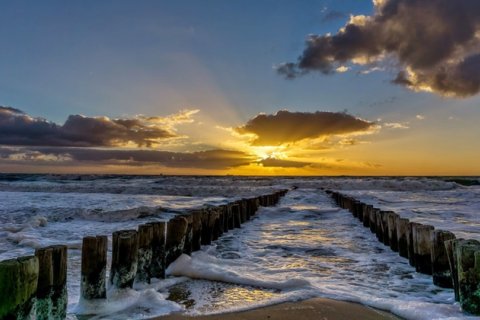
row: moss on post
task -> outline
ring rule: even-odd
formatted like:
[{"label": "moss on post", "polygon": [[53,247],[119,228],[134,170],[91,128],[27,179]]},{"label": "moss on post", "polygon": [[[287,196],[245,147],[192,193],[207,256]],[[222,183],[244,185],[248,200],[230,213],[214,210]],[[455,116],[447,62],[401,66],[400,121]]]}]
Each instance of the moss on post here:
[{"label": "moss on post", "polygon": [[28,257],[24,257],[2,261],[0,263],[0,319],[16,319],[20,320],[27,319],[31,319],[35,303],[39,272],[39,265],[38,258],[33,255]]},{"label": "moss on post", "polygon": [[456,248],[455,254],[457,257],[458,279],[459,285],[459,299],[461,307],[465,311],[475,315],[480,315],[480,242],[473,240],[464,240],[459,242]]}]

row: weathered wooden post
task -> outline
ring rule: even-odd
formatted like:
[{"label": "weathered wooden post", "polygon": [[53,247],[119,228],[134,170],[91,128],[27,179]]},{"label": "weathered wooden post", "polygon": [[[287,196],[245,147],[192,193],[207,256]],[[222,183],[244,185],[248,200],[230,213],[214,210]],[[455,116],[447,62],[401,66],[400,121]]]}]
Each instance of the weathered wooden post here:
[{"label": "weathered wooden post", "polygon": [[150,283],[151,277],[151,267],[153,255],[153,250],[152,246],[153,238],[153,231],[154,227],[150,224],[146,224],[138,226],[138,257],[137,272],[135,277],[135,281],[141,283]]},{"label": "weathered wooden post", "polygon": [[[240,222],[241,224],[245,223],[248,219],[247,212],[247,207],[246,200],[244,199],[242,199],[238,201],[240,213]],[[275,195],[274,200],[275,203],[277,199],[277,198]]]},{"label": "weathered wooden post", "polygon": [[36,296],[39,272],[39,262],[37,257],[32,256],[6,260],[0,262],[0,319],[13,319],[24,320],[32,318]]},{"label": "weathered wooden post", "polygon": [[213,208],[210,214],[210,222],[212,226],[213,240],[214,241],[218,239],[221,235],[220,220],[220,213],[218,209],[219,208]]},{"label": "weathered wooden post", "polygon": [[415,238],[416,230],[417,226],[420,226],[420,224],[415,222],[409,222],[407,226],[407,234],[408,254],[409,264],[414,267],[415,267],[415,250],[416,252],[415,245]]},{"label": "weathered wooden post", "polygon": [[137,271],[138,259],[138,235],[136,230],[123,230],[114,232],[112,238],[112,261],[110,273],[110,284],[116,288],[132,288]]},{"label": "weathered wooden post", "polygon": [[218,218],[218,237],[222,236],[224,232],[225,220],[225,213],[224,206],[219,206],[218,208],[217,206]]},{"label": "weathered wooden post", "polygon": [[39,263],[39,271],[37,289],[36,314],[36,318],[40,320],[48,319],[52,313],[52,302],[51,298],[53,285],[53,281],[52,248],[41,248],[34,251]]},{"label": "weathered wooden post", "polygon": [[36,249],[35,254],[39,262],[39,272],[37,288],[36,317],[38,320],[45,319],[63,319],[66,317],[67,299],[66,281],[67,261],[67,247],[60,245]]},{"label": "weathered wooden post", "polygon": [[204,245],[210,245],[213,239],[213,229],[211,226],[210,218],[212,217],[210,214],[209,210],[205,210],[202,216],[202,229],[201,244]]},{"label": "weathered wooden post", "polygon": [[51,315],[53,319],[64,319],[66,318],[68,302],[67,283],[67,257],[68,255],[67,250],[67,246],[63,245],[55,245],[50,247],[52,250],[53,281],[53,288],[51,297],[52,303],[52,313]]},{"label": "weathered wooden post", "polygon": [[415,263],[416,271],[425,274],[432,275],[432,264],[431,260],[432,242],[432,236],[434,227],[429,225],[419,225],[416,227],[415,240],[414,242],[416,250],[415,253]]},{"label": "weathered wooden post", "polygon": [[456,252],[456,248],[460,242],[464,240],[465,239],[459,238],[461,239],[454,239],[445,241],[445,247],[448,259],[450,270],[452,276],[453,290],[454,288],[455,297],[455,301],[459,301],[459,288],[458,277],[457,260],[455,252]]},{"label": "weathered wooden post", "polygon": [[170,220],[167,225],[166,248],[166,266],[167,266],[176,260],[183,252],[188,224],[188,221],[183,217],[179,216]]},{"label": "weathered wooden post", "polygon": [[107,236],[83,237],[82,247],[81,270],[81,284],[80,282],[81,297],[86,300],[102,299],[106,299],[106,283],[107,261],[107,256],[108,240]]},{"label": "weathered wooden post", "polygon": [[382,211],[382,224],[383,238],[382,236],[383,241],[382,241],[386,246],[390,246],[389,230],[389,226],[388,222],[390,213],[393,213],[390,211]]},{"label": "weathered wooden post", "polygon": [[434,230],[432,237],[432,252],[431,250],[432,267],[433,283],[438,286],[446,288],[453,288],[452,275],[449,264],[447,252],[445,245],[445,241],[455,239],[455,235],[451,232],[442,230]]},{"label": "weathered wooden post", "polygon": [[379,241],[383,243],[384,239],[383,238],[384,231],[383,230],[383,213],[381,210],[377,210],[375,211],[376,219],[376,236]]},{"label": "weathered wooden post", "polygon": [[397,234],[396,219],[399,218],[398,214],[397,214],[393,212],[389,212],[387,216],[388,226],[388,232],[389,244],[392,251],[398,252],[398,241]]},{"label": "weathered wooden post", "polygon": [[400,218],[398,215],[396,218],[396,231],[397,235],[398,251],[400,256],[408,259],[408,227],[409,219],[404,218]]},{"label": "weathered wooden post", "polygon": [[370,228],[370,213],[373,208],[373,206],[372,205],[368,205],[364,208],[365,210],[363,212],[363,216],[362,220],[363,222],[363,226],[367,228]]},{"label": "weathered wooden post", "polygon": [[192,244],[193,236],[193,214],[189,213],[187,214],[182,215],[187,221],[187,228],[183,253],[184,253],[190,256],[193,251],[193,242]]},{"label": "weathered wooden post", "polygon": [[224,205],[222,205],[219,207],[222,212],[223,220],[223,233],[228,233],[229,227],[229,222],[228,205],[226,204]]},{"label": "weathered wooden post", "polygon": [[233,209],[233,205],[234,204],[230,203],[227,205],[228,213],[228,229],[231,230],[235,228],[234,214]]},{"label": "weathered wooden post", "polygon": [[166,232],[166,222],[151,222],[150,225],[152,225],[152,259],[150,269],[150,274],[152,278],[163,279],[165,278],[165,271],[166,267],[165,262],[165,254]]},{"label": "weathered wooden post", "polygon": [[202,227],[202,217],[205,211],[201,210],[196,210],[191,213],[192,217],[192,253],[201,249]]},{"label": "weathered wooden post", "polygon": [[458,243],[455,253],[457,257],[458,267],[458,272],[459,292],[460,304],[463,310],[474,315],[480,315],[480,242],[473,240],[463,240]]},{"label": "weathered wooden post", "polygon": [[[241,217],[240,206],[238,203],[234,203],[232,206],[232,210],[234,223],[234,227],[237,228],[241,228]],[[268,199],[267,202],[268,204]]]},{"label": "weathered wooden post", "polygon": [[376,213],[378,209],[377,208],[371,207],[369,211],[369,222],[370,230],[372,233],[376,233]]}]

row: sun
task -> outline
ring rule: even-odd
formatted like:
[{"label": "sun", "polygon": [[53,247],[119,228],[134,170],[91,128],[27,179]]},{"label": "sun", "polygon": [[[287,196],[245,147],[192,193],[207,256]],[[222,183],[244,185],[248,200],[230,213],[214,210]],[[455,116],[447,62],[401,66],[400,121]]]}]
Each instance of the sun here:
[{"label": "sun", "polygon": [[251,151],[256,157],[257,155],[257,160],[259,161],[271,158],[278,159],[284,159],[288,158],[287,154],[286,153],[286,147],[281,145],[279,146],[251,146]]}]

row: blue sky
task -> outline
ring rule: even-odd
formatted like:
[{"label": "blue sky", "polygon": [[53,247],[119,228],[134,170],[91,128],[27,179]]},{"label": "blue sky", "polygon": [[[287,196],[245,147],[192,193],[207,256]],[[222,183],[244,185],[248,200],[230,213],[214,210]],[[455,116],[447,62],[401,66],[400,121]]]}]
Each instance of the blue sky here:
[{"label": "blue sky", "polygon": [[[405,96],[405,90],[386,83],[389,77],[384,74],[375,74],[365,77],[349,74],[326,77],[313,75],[294,81],[286,81],[273,70],[274,65],[296,58],[302,50],[305,37],[311,33],[334,32],[345,23],[346,17],[322,22],[325,15],[332,11],[357,14],[372,13],[373,7],[371,1],[206,1],[70,1],[4,1],[0,6],[0,37],[3,43],[0,58],[1,81],[0,94],[2,104],[18,107],[27,112],[60,122],[72,113],[118,116],[126,114],[167,114],[190,105],[207,110],[212,98],[196,89],[205,80],[237,108],[240,118],[245,120],[260,111],[273,112],[281,108],[293,108],[303,112],[320,109],[336,111],[346,109],[365,116],[374,113],[369,106],[396,96]],[[164,87],[182,93],[176,95]]]}]

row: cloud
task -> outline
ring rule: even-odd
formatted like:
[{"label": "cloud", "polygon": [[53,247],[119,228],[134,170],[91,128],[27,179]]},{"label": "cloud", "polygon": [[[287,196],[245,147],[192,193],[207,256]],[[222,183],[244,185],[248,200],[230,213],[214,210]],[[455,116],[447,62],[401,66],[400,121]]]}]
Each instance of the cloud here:
[{"label": "cloud", "polygon": [[314,71],[331,75],[340,66],[350,63],[371,66],[381,61],[387,63],[394,60],[393,66],[398,71],[393,83],[402,85],[416,91],[433,92],[444,96],[465,97],[477,94],[480,90],[480,1],[466,0],[374,0],[374,14],[370,16],[351,16],[346,25],[335,34],[317,35],[310,35],[307,40],[305,49],[296,62],[284,63],[278,67],[278,72],[290,79]]},{"label": "cloud", "polygon": [[225,169],[249,164],[255,161],[255,157],[240,151],[222,150],[218,149],[188,153],[151,150],[129,150],[107,149],[80,148],[48,147],[10,148],[4,147],[0,149],[0,160],[14,162],[24,162],[35,163],[49,161],[53,161],[70,165],[82,163],[90,162],[100,165],[125,165],[136,166],[152,164],[175,168]]},{"label": "cloud", "polygon": [[335,10],[333,10],[326,12],[323,16],[321,21],[324,23],[325,23],[341,19],[347,17],[348,15],[343,12]]},{"label": "cloud", "polygon": [[138,146],[150,147],[159,143],[161,140],[178,137],[174,130],[174,124],[192,122],[191,116],[199,110],[187,110],[171,116],[162,118],[158,117],[149,117],[140,116],[133,118],[125,118],[111,119],[107,117],[88,117],[80,115],[70,115],[62,126],[42,118],[33,117],[15,108],[0,106],[0,145],[29,146],[51,146],[74,147],[107,147],[124,145],[132,143]]},{"label": "cloud", "polygon": [[265,146],[269,145],[274,146],[306,139],[315,139],[323,136],[347,134],[356,132],[367,131],[373,126],[373,123],[355,117],[345,113],[325,112],[318,111],[313,113],[303,112],[293,112],[282,110],[272,115],[260,114],[250,120],[244,125],[235,129],[238,133],[254,135],[254,139],[251,145],[260,146]]},{"label": "cloud", "polygon": [[408,123],[385,123],[384,126],[388,128],[395,129],[409,129]]},{"label": "cloud", "polygon": [[263,167],[273,167],[292,168],[301,168],[306,167],[311,165],[311,163],[303,162],[288,160],[273,158],[269,157],[260,161],[258,161],[258,163],[263,165]]},{"label": "cloud", "polygon": [[425,116],[421,115],[416,115],[416,119],[419,120],[424,120],[425,118]]}]

